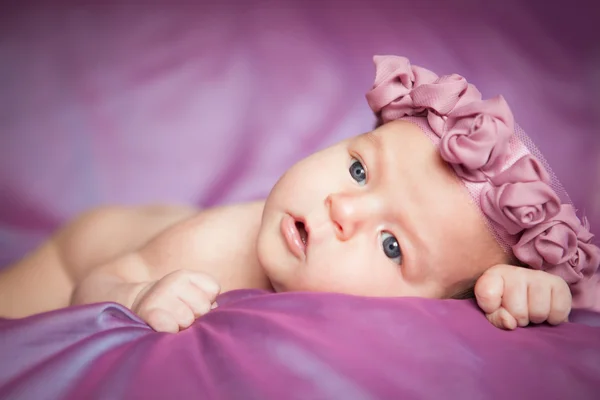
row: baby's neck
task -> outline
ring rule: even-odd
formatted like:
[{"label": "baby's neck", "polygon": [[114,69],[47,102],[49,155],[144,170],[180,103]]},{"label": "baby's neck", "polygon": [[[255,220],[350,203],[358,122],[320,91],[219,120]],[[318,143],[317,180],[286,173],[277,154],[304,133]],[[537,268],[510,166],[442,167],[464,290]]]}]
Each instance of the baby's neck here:
[{"label": "baby's neck", "polygon": [[243,265],[231,266],[235,270],[229,271],[227,278],[221,280],[221,293],[223,293],[234,290],[245,289],[257,289],[275,292],[275,291],[269,279],[265,273],[261,265],[258,262],[248,261]]}]

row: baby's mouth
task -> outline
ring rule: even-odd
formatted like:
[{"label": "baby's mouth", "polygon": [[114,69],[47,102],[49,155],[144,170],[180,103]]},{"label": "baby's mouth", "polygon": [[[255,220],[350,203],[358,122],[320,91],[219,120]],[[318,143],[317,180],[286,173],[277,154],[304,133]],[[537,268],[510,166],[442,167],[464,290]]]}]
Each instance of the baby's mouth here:
[{"label": "baby's mouth", "polygon": [[281,219],[280,226],[281,233],[290,252],[296,256],[300,261],[305,261],[306,257],[307,243],[309,239],[309,230],[306,224],[301,220],[288,214]]},{"label": "baby's mouth", "polygon": [[304,222],[300,221],[295,221],[295,225],[300,235],[300,237],[304,245],[306,246],[308,242],[308,232],[306,229]]}]

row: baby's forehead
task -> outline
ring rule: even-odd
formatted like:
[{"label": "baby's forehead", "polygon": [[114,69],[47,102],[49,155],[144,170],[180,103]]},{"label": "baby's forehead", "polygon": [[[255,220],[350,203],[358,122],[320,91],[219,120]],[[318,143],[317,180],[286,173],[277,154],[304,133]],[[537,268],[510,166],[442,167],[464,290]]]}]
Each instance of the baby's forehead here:
[{"label": "baby's forehead", "polygon": [[383,125],[371,131],[360,134],[354,137],[357,142],[376,151],[378,158],[391,168],[398,167],[403,170],[410,168],[406,173],[416,173],[416,170],[423,170],[428,174],[444,175],[444,179],[450,179],[452,183],[460,182],[449,164],[443,160],[437,148],[430,138],[426,136],[418,125],[407,121],[398,120]]},{"label": "baby's forehead", "polygon": [[400,120],[396,120],[376,127],[373,130],[361,133],[353,137],[356,139],[367,139],[376,142],[380,142],[388,147],[392,147],[416,141],[419,142],[427,143],[428,147],[432,146],[433,144],[426,136],[421,128],[417,125],[409,121]]}]

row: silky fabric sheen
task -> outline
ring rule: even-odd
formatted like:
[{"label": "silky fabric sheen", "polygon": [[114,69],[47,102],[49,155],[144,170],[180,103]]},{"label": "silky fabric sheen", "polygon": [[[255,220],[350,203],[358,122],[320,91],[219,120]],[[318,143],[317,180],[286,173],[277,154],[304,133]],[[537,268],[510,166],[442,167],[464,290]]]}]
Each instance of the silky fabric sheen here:
[{"label": "silky fabric sheen", "polygon": [[[374,54],[401,54],[442,74],[459,71],[487,97],[503,94],[518,122],[535,141],[577,205],[589,218],[594,234],[600,225],[599,65],[596,6],[593,1],[456,1],[320,0],[185,2],[158,0],[142,6],[139,1],[91,2],[37,0],[8,2],[0,8],[0,266],[20,258],[73,216],[97,205],[173,202],[208,206],[264,198],[279,176],[294,162],[337,141],[371,129],[375,121],[363,95],[372,86]],[[575,313],[575,322],[554,328],[543,326],[506,332],[493,328],[472,302],[413,299],[362,299],[320,294],[267,295],[236,291],[232,304],[220,297],[221,306],[179,335],[156,334],[123,307],[104,304],[68,309],[16,321],[0,320],[0,398],[22,399],[217,398],[270,399],[460,398],[465,399],[597,399],[600,392],[600,321],[595,313]]]},{"label": "silky fabric sheen", "polygon": [[220,307],[196,321],[192,327],[176,335],[155,332],[124,308],[110,304],[93,305],[39,315],[20,321],[0,320],[0,399],[181,399],[185,398],[220,399],[412,399],[533,399],[597,399],[600,388],[600,315],[582,312],[572,316],[579,322],[564,324],[558,327],[542,326],[506,331],[494,328],[471,301],[441,301],[422,299],[375,299],[332,294],[312,294],[302,293],[268,294],[258,291],[235,291],[219,298]]}]

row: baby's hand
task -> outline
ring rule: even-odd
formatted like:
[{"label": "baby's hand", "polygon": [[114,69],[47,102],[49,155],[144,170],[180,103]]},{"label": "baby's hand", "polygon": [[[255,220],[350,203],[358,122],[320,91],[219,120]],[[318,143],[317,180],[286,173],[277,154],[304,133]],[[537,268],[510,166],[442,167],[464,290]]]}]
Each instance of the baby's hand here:
[{"label": "baby's hand", "polygon": [[132,305],[132,310],[151,326],[155,330],[159,332],[168,332],[175,333],[188,327],[200,316],[210,311],[220,290],[218,283],[210,276],[201,272],[186,270],[179,270],[166,275],[162,279],[150,283],[140,291]]},{"label": "baby's hand", "polygon": [[475,295],[479,306],[486,314],[487,319],[494,325],[499,328],[511,330],[518,326],[523,327],[530,323],[541,323],[546,321],[550,324],[555,325],[566,322],[571,308],[572,298],[568,285],[562,278],[542,271],[507,265],[496,265],[485,272],[478,280],[475,286]]}]

